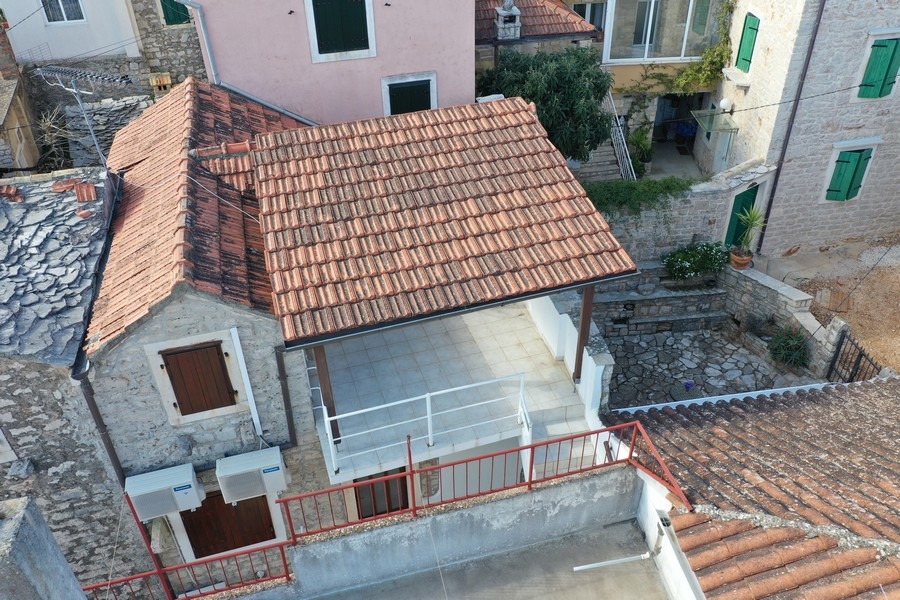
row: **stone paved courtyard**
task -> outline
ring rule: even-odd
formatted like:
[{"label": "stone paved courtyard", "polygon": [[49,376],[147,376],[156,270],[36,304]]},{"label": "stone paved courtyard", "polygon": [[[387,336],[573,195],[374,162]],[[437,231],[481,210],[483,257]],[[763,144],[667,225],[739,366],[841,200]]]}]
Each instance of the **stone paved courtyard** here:
[{"label": "stone paved courtyard", "polygon": [[[816,383],[821,381],[810,377],[803,377],[779,369],[766,357],[761,357],[735,343],[733,336],[726,329],[673,333],[669,332],[638,336],[611,337],[606,340],[610,351],[616,359],[616,365],[610,387],[610,408],[632,407],[671,402],[677,399],[708,397]],[[684,381],[692,381],[695,386],[688,395],[685,390]]]}]

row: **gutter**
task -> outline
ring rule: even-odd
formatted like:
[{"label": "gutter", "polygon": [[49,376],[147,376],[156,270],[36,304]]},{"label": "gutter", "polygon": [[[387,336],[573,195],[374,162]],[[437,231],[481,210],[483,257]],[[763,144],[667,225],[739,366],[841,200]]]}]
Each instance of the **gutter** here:
[{"label": "gutter", "polygon": [[122,466],[96,401],[92,385],[87,377],[90,371],[91,363],[84,348],[87,340],[88,326],[91,320],[95,302],[108,258],[111,244],[111,236],[110,228],[115,209],[121,200],[123,194],[122,175],[107,173],[107,185],[114,183],[112,197],[106,218],[104,247],[98,260],[91,292],[91,298],[85,319],[85,326],[78,352],[70,371],[70,377],[79,383],[84,398],[112,467],[122,488],[124,489],[125,478]]},{"label": "gutter", "polygon": [[769,201],[764,216],[764,224],[759,236],[756,247],[756,253],[761,254],[761,252],[777,190],[793,128],[804,85],[806,79],[825,6],[827,0],[820,0],[817,14],[814,23],[810,41],[802,69],[790,114],[785,136],[777,163],[777,169],[773,178]]},{"label": "gutter", "polygon": [[214,84],[262,105],[284,115],[310,126],[316,126],[319,124],[288,110],[264,100],[246,91],[224,82],[220,79],[209,37],[202,5],[194,0],[174,0],[180,4],[192,9],[196,12],[200,35],[209,64],[210,78]]}]

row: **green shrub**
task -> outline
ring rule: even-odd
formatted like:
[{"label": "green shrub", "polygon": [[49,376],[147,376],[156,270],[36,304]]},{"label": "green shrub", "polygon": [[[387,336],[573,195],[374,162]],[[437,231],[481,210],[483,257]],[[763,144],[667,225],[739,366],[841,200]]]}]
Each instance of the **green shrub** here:
[{"label": "green shrub", "polygon": [[682,247],[662,258],[662,263],[671,277],[677,280],[683,280],[702,275],[708,274],[713,275],[718,274],[729,260],[728,249],[722,242],[703,242],[705,243],[692,244]]},{"label": "green shrub", "polygon": [[[583,186],[589,197],[597,209],[603,213],[626,213],[635,215],[639,214],[644,210],[650,210],[666,208],[670,197],[680,197],[690,190],[695,180],[688,178],[671,176],[659,179],[639,179],[635,181],[616,180],[595,182],[587,182]],[[632,164],[644,167],[643,163],[634,159]]]},{"label": "green shrub", "polygon": [[800,367],[806,367],[809,363],[810,356],[806,337],[800,329],[796,327],[783,327],[773,337],[768,346],[770,355],[774,360],[791,366]]}]

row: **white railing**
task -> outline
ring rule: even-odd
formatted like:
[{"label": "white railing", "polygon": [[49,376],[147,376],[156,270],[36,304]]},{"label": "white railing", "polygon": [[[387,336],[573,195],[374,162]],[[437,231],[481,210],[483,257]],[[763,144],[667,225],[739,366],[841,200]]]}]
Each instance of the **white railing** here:
[{"label": "white railing", "polygon": [[[447,389],[334,416],[329,415],[324,402],[314,407],[322,411],[324,428],[333,469],[337,474],[341,464],[355,457],[371,454],[405,445],[407,432],[412,431],[416,425],[424,421],[426,434],[410,436],[411,443],[425,441],[428,447],[435,446],[435,439],[459,431],[515,418],[518,425],[530,431],[532,424],[525,400],[524,388],[525,376],[523,372],[514,375]],[[436,398],[471,390],[515,381],[519,382],[515,392],[438,411],[434,411],[434,402]],[[389,420],[389,424],[365,429],[351,428],[340,423],[355,417],[362,417],[404,405],[412,406],[414,416],[404,420]],[[476,408],[499,404],[509,405],[515,401],[515,408],[511,413],[488,419],[476,417],[462,425],[454,427],[436,427],[435,420],[446,415],[471,413]],[[346,448],[339,456],[335,444],[346,442],[350,447],[352,440],[390,429],[399,430],[395,441],[377,446]],[[336,422],[341,433],[338,437],[334,437],[331,424]],[[345,427],[348,433],[342,433]]]},{"label": "white railing", "polygon": [[611,94],[609,91],[603,101],[603,110],[610,115],[611,123],[611,137],[621,176],[623,180],[632,181],[636,180],[636,178],[627,146],[624,133],[624,124],[621,119],[617,116],[615,105]]}]

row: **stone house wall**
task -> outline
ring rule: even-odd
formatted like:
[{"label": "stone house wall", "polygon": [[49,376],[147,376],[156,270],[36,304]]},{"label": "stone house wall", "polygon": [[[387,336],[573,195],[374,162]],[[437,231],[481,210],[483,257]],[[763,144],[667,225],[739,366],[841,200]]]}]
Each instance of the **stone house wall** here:
[{"label": "stone house wall", "polygon": [[[282,339],[274,317],[196,291],[188,285],[178,286],[168,301],[155,309],[119,338],[90,357],[95,366],[91,374],[98,404],[105,420],[127,476],[143,473],[189,462],[199,471],[212,467],[218,458],[259,449],[261,443],[256,434],[250,412],[246,410],[225,415],[195,420],[176,425],[171,423],[151,370],[159,367],[150,363],[144,345],[171,341],[174,348],[185,344],[178,341],[191,336],[203,335],[237,327],[265,442],[271,445],[287,444],[289,439],[274,348]],[[289,385],[297,432],[314,431],[303,353],[291,353],[289,366]]]},{"label": "stone house wall", "polygon": [[14,460],[0,463],[0,500],[26,496],[34,497],[67,559],[83,585],[148,569],[151,565],[123,499],[122,491],[103,448],[79,387],[68,376],[67,369],[34,362],[0,358],[0,429],[15,457],[0,452],[0,457]]},{"label": "stone house wall", "polygon": [[[855,2],[826,4],[803,92],[805,98],[797,114],[772,210],[769,229],[765,239],[764,252],[775,256],[799,245],[799,251],[810,251],[848,239],[880,236],[900,229],[900,217],[897,210],[897,181],[896,166],[900,160],[900,95],[896,92],[881,99],[859,99],[857,87],[861,82],[873,40],[871,30],[888,27],[900,28],[900,4],[880,2],[876,0],[860,0]],[[875,148],[860,191],[855,198],[842,202],[825,200],[825,191],[831,178],[838,151],[833,144],[876,137],[881,142],[863,145]]]},{"label": "stone house wall", "polygon": [[152,73],[167,72],[171,74],[173,85],[182,82],[190,75],[206,81],[207,75],[200,47],[200,42],[194,21],[194,10],[189,10],[192,22],[179,25],[167,25],[164,21],[160,0],[130,0],[133,17],[139,33],[142,53]]}]

